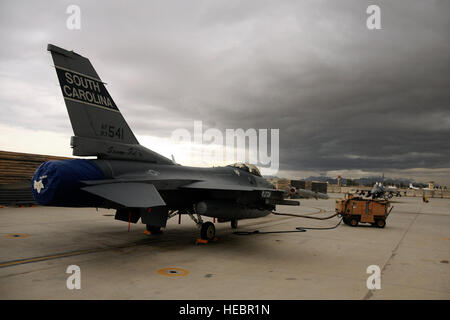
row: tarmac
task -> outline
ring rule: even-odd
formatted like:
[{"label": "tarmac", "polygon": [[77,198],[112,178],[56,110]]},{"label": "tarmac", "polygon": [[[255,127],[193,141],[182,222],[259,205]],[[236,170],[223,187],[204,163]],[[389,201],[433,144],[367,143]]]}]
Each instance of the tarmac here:
[{"label": "tarmac", "polygon": [[[429,203],[423,203],[421,198],[400,198],[392,199],[393,208],[384,229],[363,225],[352,227],[342,224],[332,230],[310,230],[303,232],[236,235],[228,223],[216,223],[217,241],[206,244],[194,245],[200,231],[188,216],[183,216],[179,225],[177,216],[171,219],[161,235],[144,235],[145,225],[132,223],[128,232],[128,223],[114,220],[114,210],[43,207],[0,207],[0,299],[288,299],[450,299],[450,199],[431,198]],[[340,222],[338,217],[323,221],[271,215],[260,219],[239,221],[238,231],[294,231],[296,227],[330,227]],[[301,199],[299,207],[278,206],[276,211],[324,217],[334,213],[336,198],[342,198],[344,194],[331,194],[328,200]],[[371,273],[367,273],[367,267],[375,265],[381,269],[380,289],[368,289],[367,280]],[[81,289],[68,289],[67,284],[74,275],[66,270],[72,265],[79,266]]]}]

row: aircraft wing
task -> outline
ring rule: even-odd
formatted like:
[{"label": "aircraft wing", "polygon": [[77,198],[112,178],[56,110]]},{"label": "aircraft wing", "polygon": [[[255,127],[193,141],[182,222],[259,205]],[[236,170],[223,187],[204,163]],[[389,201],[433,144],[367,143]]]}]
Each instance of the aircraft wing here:
[{"label": "aircraft wing", "polygon": [[224,184],[220,185],[211,183],[207,181],[199,181],[182,186],[181,188],[192,189],[206,189],[213,190],[236,191],[269,191],[283,194],[283,191],[275,189],[256,187],[237,185],[226,185]]},{"label": "aircraft wing", "polygon": [[158,190],[163,189],[175,189],[179,188],[186,189],[208,189],[213,190],[236,191],[267,191],[283,193],[281,190],[257,187],[237,185],[215,184],[207,181],[203,181],[188,179],[149,179],[144,177],[142,178],[120,178],[100,180],[85,180],[79,181],[88,186],[96,186],[108,184],[128,184],[132,183],[141,184],[153,184]]},{"label": "aircraft wing", "polygon": [[151,184],[158,190],[174,190],[185,185],[198,181],[199,180],[185,179],[159,179],[144,177],[140,178],[136,177],[131,178],[128,177],[124,178],[107,179],[99,180],[87,180],[79,181],[88,186],[102,185],[106,184],[125,183]]},{"label": "aircraft wing", "polygon": [[298,201],[284,200],[284,190],[273,189],[260,187],[245,186],[239,185],[213,184],[206,181],[199,181],[201,182],[196,182],[180,187],[182,189],[196,189],[217,191],[230,192],[249,192],[258,193],[261,198],[269,200],[273,204],[296,206],[300,205]]},{"label": "aircraft wing", "polygon": [[84,187],[81,189],[90,193],[108,200],[130,208],[144,208],[162,206],[166,205],[166,204],[156,189],[154,185],[146,183],[124,182],[126,183],[111,183],[101,184]]}]

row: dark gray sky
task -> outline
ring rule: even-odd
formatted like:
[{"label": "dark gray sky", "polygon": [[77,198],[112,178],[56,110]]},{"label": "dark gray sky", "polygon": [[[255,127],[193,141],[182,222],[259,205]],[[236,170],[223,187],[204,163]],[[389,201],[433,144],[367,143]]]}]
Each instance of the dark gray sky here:
[{"label": "dark gray sky", "polygon": [[[280,169],[295,175],[342,172],[355,175],[386,172],[393,176],[407,176],[450,183],[450,1],[360,1],[228,1],[181,1],[1,1],[0,6],[0,106],[1,110],[0,127],[7,134],[0,138],[0,149],[10,149],[15,144],[23,152],[23,138],[38,130],[47,132],[43,144],[56,145],[57,134],[69,137],[72,133],[46,45],[52,43],[88,56],[133,130],[141,136],[168,137],[175,128],[192,128],[194,120],[202,120],[205,125],[218,128],[280,128]],[[66,28],[66,8],[70,3],[81,7],[81,30],[71,31]],[[368,30],[366,9],[369,4],[380,5],[382,30]]]}]

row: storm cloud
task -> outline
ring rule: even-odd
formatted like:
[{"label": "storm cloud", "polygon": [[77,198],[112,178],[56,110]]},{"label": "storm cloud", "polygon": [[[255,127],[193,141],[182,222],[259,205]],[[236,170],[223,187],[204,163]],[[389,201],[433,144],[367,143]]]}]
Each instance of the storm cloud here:
[{"label": "storm cloud", "polygon": [[[177,128],[192,128],[194,120],[202,120],[206,126],[218,128],[280,128],[280,170],[321,172],[345,170],[361,170],[365,172],[450,168],[450,34],[450,1],[215,1],[198,1],[47,1],[32,2],[4,1],[0,4],[0,87],[1,124],[33,129],[38,122],[48,130],[59,132],[71,132],[50,58],[45,45],[51,43],[88,56],[132,128],[138,134],[167,138]],[[81,30],[66,29],[66,8],[70,3],[81,7]],[[381,9],[381,30],[369,30],[366,26],[368,4],[378,4]]]}]

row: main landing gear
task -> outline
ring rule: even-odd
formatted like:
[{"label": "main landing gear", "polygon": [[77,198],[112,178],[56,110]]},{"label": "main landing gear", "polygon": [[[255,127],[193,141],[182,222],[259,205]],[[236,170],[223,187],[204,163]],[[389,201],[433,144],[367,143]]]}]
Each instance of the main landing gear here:
[{"label": "main landing gear", "polygon": [[162,227],[160,227],[149,225],[147,223],[146,228],[147,234],[151,234],[155,235],[156,234],[160,234],[162,233],[161,228]]},{"label": "main landing gear", "polygon": [[237,218],[233,218],[231,221],[231,228],[233,229],[237,229],[238,225],[238,220]]}]

